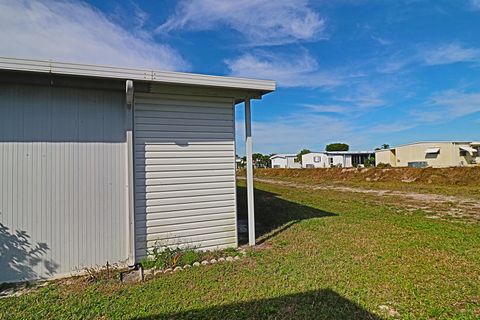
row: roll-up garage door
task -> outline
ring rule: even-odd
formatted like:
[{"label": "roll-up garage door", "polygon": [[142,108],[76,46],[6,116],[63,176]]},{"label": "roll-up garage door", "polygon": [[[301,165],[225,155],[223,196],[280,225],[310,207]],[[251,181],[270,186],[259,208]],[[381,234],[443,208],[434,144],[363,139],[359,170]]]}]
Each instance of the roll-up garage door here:
[{"label": "roll-up garage door", "polygon": [[135,228],[137,260],[143,257],[155,246],[187,246],[199,249],[210,249],[237,245],[236,230],[235,150],[234,113],[232,99],[205,97],[175,96],[152,94],[136,94],[135,99]]}]

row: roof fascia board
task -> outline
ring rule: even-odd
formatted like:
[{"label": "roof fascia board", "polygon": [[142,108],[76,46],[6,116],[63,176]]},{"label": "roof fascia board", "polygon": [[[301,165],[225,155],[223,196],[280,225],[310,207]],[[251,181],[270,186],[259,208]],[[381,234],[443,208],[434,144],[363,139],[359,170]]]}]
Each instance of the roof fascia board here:
[{"label": "roof fascia board", "polygon": [[159,71],[143,69],[114,67],[49,61],[20,59],[12,58],[0,57],[0,69],[9,70],[71,75],[131,80],[141,80],[156,83],[164,83],[213,87],[229,88],[259,91],[263,94],[276,90],[276,82],[269,80],[264,80],[219,76],[177,72]]}]

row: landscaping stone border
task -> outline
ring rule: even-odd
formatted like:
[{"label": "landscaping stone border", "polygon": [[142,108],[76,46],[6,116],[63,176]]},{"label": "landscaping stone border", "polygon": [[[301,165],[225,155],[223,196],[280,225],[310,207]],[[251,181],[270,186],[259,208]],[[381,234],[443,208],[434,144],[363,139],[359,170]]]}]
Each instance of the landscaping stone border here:
[{"label": "landscaping stone border", "polygon": [[227,262],[232,262],[240,260],[247,256],[247,252],[243,249],[239,250],[238,254],[232,257],[232,256],[221,257],[217,259],[214,258],[210,260],[197,261],[183,266],[177,266],[173,268],[158,269],[152,268],[143,270],[143,276],[144,274],[143,280],[149,280],[156,276],[160,274],[167,274],[182,271],[189,269],[193,267],[197,267],[211,265],[218,263]]}]

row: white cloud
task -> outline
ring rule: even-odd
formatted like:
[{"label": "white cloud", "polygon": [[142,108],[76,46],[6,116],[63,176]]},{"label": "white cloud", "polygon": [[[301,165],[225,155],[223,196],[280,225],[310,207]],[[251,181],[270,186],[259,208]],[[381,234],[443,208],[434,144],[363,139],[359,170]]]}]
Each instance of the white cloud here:
[{"label": "white cloud", "polygon": [[233,1],[215,0],[184,0],[178,3],[175,13],[163,24],[156,30],[161,33],[168,33],[172,31],[181,29],[197,31],[218,29],[226,26],[242,34],[247,44],[260,46],[290,43],[298,41],[310,41],[324,37],[325,20],[309,7],[307,0],[237,0]]},{"label": "white cloud", "polygon": [[312,104],[304,104],[303,106],[310,110],[311,112],[320,113],[334,113],[341,114],[345,113],[349,111],[347,107],[342,105],[334,104],[320,104],[316,105]]},{"label": "white cloud", "polygon": [[[0,2],[0,55],[12,57],[59,60],[64,61],[134,67],[154,68],[172,70],[184,70],[188,68],[187,64],[176,51],[166,45],[156,43],[146,32],[139,32],[131,33],[110,20],[102,13],[93,7],[82,2],[62,1],[47,1],[7,0]],[[143,18],[137,14],[137,19]]]},{"label": "white cloud", "polygon": [[362,93],[357,93],[352,96],[348,97],[339,98],[339,101],[347,102],[351,104],[358,109],[370,109],[383,106],[387,103],[381,96],[380,90],[373,88],[369,86],[361,86],[360,84],[359,88],[366,88]]},{"label": "white cloud", "polygon": [[478,60],[480,57],[480,50],[476,49],[469,48],[465,48],[460,45],[455,43],[451,43],[427,50],[421,54],[426,65],[433,65],[450,64],[460,62],[470,62]]},{"label": "white cloud", "polygon": [[401,132],[413,128],[417,125],[413,123],[407,123],[404,121],[401,121],[397,122],[392,122],[376,125],[367,129],[366,132],[370,134],[381,134],[394,133]]},{"label": "white cloud", "polygon": [[276,55],[264,52],[257,52],[256,55],[248,53],[235,59],[224,60],[230,70],[230,75],[241,77],[249,77],[275,80],[281,87],[308,87],[312,88],[329,87],[334,87],[343,83],[344,79],[333,72],[320,71],[318,63],[311,55],[306,52],[292,55]]},{"label": "white cloud", "polygon": [[456,90],[447,90],[431,97],[429,102],[424,106],[420,106],[418,110],[411,113],[415,116],[415,121],[422,123],[440,123],[448,121],[475,113],[480,112],[480,93],[467,93]]},{"label": "white cloud", "polygon": [[393,41],[389,40],[379,36],[371,35],[371,39],[375,41],[381,45],[385,46],[393,44]]},{"label": "white cloud", "polygon": [[476,62],[480,61],[480,49],[465,47],[458,43],[452,42],[454,43],[446,43],[436,46],[420,47],[415,50],[409,50],[392,54],[390,58],[385,61],[378,63],[376,70],[381,73],[390,74],[408,70],[412,71],[415,66],[422,65],[426,66],[443,65],[465,62]]},{"label": "white cloud", "polygon": [[307,108],[309,112],[326,113],[347,114],[351,117],[370,112],[375,108],[386,106],[388,104],[382,96],[386,88],[380,87],[374,87],[369,85],[357,84],[351,90],[350,88],[351,93],[341,95],[336,93],[336,98],[332,98],[333,103],[321,104],[304,104],[303,106]]},{"label": "white cloud", "polygon": [[406,67],[414,61],[414,59],[401,58],[399,59],[397,58],[378,65],[377,70],[378,72],[387,74],[396,73],[400,71]]},{"label": "white cloud", "polygon": [[480,0],[470,0],[469,3],[470,3],[470,7],[474,10],[480,10]]}]

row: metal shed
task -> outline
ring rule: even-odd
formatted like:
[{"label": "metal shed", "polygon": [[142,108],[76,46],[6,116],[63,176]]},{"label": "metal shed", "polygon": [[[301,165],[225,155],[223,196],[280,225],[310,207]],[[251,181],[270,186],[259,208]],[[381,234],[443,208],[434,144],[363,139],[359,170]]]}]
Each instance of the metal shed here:
[{"label": "metal shed", "polygon": [[245,110],[249,223],[249,242],[254,245],[253,186],[250,102],[276,89],[273,81],[147,70],[8,58],[0,59],[0,282],[25,280],[66,275],[84,268],[117,263],[130,264],[144,257],[155,244],[195,246],[198,250],[238,246],[237,233],[235,174],[235,105],[244,102]]}]

